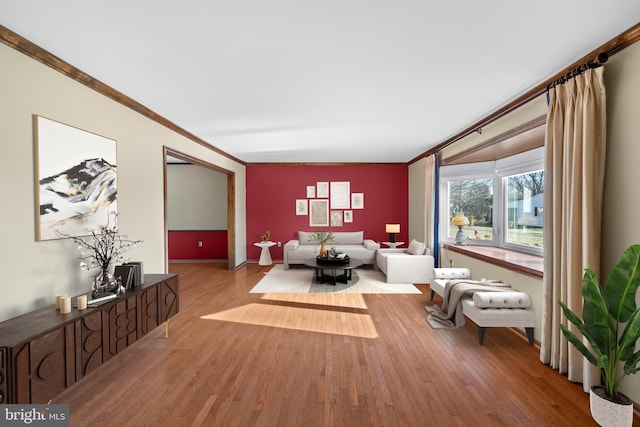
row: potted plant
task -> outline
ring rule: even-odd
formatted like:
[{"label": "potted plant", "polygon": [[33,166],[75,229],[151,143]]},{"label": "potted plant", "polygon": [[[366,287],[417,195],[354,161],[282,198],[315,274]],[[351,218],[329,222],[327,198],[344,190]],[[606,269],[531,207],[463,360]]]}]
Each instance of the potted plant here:
[{"label": "potted plant", "polygon": [[331,232],[319,229],[314,232],[310,234],[310,238],[319,242],[321,246],[320,251],[320,258],[326,258],[327,254],[326,243],[333,241],[333,233]]},{"label": "potted plant", "polygon": [[[635,351],[636,343],[640,337],[640,314],[635,302],[636,292],[640,284],[640,245],[632,245],[627,249],[602,286],[592,271],[586,268],[582,282],[582,293],[583,299],[582,320],[561,301],[559,301],[564,314],[577,328],[590,344],[591,350],[573,333],[565,325],[560,326],[566,339],[578,349],[589,361],[600,369],[603,386],[593,386],[590,392],[591,412],[595,421],[602,425],[633,425],[633,402],[618,389],[625,377],[639,372],[640,351]],[[610,420],[616,411],[622,417],[619,422]],[[604,406],[608,414],[600,413]]]}]

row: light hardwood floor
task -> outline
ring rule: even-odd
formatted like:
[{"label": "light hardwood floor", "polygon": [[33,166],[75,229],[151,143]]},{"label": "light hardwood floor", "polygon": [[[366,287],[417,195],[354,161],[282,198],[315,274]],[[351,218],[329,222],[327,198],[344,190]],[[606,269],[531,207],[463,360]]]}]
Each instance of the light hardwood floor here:
[{"label": "light hardwood floor", "polygon": [[[169,338],[165,339],[163,327],[153,332],[60,395],[53,403],[70,403],[72,426],[483,426],[596,426],[589,413],[589,398],[581,388],[539,361],[539,347],[529,347],[524,336],[505,328],[489,328],[483,347],[478,344],[476,326],[468,322],[462,330],[434,330],[427,324],[424,306],[428,301],[428,285],[419,286],[423,295],[368,295],[330,300],[312,295],[267,298],[248,292],[270,268],[249,263],[235,271],[226,271],[224,264],[172,263],[169,271],[180,275],[180,312],[169,324]],[[344,323],[343,327],[329,328],[328,322]]]}]

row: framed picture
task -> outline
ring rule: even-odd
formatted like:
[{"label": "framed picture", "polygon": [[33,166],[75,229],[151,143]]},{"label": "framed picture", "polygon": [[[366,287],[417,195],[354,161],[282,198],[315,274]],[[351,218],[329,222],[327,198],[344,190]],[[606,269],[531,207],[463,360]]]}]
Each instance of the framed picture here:
[{"label": "framed picture", "polygon": [[316,186],[317,188],[317,197],[320,198],[328,198],[329,196],[329,186],[328,182],[317,182]]},{"label": "framed picture", "polygon": [[296,199],[296,215],[308,215],[308,204],[307,199]]},{"label": "framed picture", "polygon": [[109,217],[117,213],[116,148],[116,141],[108,138],[39,116],[35,115],[34,120],[35,151],[37,240],[58,239],[66,235],[75,237],[88,235],[91,230],[97,230],[102,225],[107,224]]},{"label": "framed picture", "polygon": [[335,227],[339,227],[343,226],[343,215],[342,211],[338,210],[331,210],[331,213],[330,220],[331,218],[330,225]]},{"label": "framed picture", "polygon": [[315,198],[316,190],[315,186],[311,185],[306,187],[306,197],[309,198]]},{"label": "framed picture", "polygon": [[329,217],[328,200],[324,199],[314,199],[309,201],[309,226],[329,226]]},{"label": "framed picture", "polygon": [[351,196],[351,208],[354,209],[364,209],[364,194],[362,193],[352,193]]},{"label": "framed picture", "polygon": [[331,209],[350,209],[350,182],[331,182],[330,191]]},{"label": "framed picture", "polygon": [[345,210],[344,213],[344,222],[347,223],[352,223],[353,221],[353,212],[350,210]]}]

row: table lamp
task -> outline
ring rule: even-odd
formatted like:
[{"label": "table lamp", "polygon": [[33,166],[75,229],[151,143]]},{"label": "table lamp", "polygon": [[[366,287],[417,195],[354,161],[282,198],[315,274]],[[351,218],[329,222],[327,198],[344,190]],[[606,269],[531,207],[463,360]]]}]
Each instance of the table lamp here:
[{"label": "table lamp", "polygon": [[465,216],[463,212],[459,212],[452,218],[452,225],[458,226],[458,231],[455,237],[455,243],[458,245],[463,245],[466,238],[465,234],[462,230],[462,226],[469,225],[469,219]]},{"label": "table lamp", "polygon": [[400,233],[400,224],[386,224],[386,232],[389,233],[389,242],[391,243],[395,243],[396,241],[396,233]]}]

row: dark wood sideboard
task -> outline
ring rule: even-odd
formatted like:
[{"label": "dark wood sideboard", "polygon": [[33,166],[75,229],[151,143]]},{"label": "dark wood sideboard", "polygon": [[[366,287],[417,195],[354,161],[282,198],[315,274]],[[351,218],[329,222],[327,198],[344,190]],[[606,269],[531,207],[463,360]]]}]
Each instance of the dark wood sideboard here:
[{"label": "dark wood sideboard", "polygon": [[75,308],[68,314],[60,314],[53,305],[10,319],[0,323],[0,404],[12,404],[23,403],[46,404],[65,389],[97,369],[106,362],[178,313],[179,309],[179,288],[177,275],[144,274],[144,284],[101,306],[79,311]]}]

